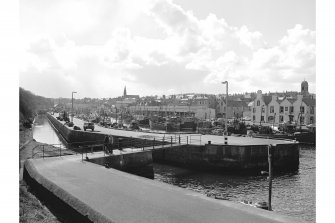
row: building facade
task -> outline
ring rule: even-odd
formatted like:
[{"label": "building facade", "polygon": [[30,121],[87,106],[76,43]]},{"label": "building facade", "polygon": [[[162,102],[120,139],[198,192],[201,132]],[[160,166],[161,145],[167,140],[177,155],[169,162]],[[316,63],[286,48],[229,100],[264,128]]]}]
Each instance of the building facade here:
[{"label": "building facade", "polygon": [[268,123],[269,124],[277,125],[281,123],[290,123],[300,125],[305,125],[312,124],[316,123],[316,112],[315,108],[316,102],[315,97],[309,94],[308,89],[308,85],[307,81],[303,81],[301,85],[301,93],[294,98],[292,97],[285,97],[279,98],[275,95],[269,96],[262,94],[262,91],[258,90],[256,98],[250,105],[252,120],[254,124]]}]

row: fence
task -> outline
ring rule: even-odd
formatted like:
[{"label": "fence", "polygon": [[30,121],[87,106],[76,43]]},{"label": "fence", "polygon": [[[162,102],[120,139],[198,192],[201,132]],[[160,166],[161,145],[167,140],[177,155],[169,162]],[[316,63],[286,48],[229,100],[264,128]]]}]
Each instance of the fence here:
[{"label": "fence", "polygon": [[34,158],[35,156],[36,155],[41,154],[43,158],[47,156],[47,157],[54,156],[62,156],[62,150],[67,149],[61,144],[43,144],[35,146],[32,150],[32,156],[30,157]]}]

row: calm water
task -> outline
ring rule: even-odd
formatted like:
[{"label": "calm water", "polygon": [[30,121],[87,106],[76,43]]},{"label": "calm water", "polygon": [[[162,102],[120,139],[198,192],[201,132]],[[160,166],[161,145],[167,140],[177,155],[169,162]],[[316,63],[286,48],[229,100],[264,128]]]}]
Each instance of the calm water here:
[{"label": "calm water", "polygon": [[[212,174],[207,172],[200,172],[172,166],[160,164],[154,164],[155,180],[161,181],[208,195],[216,194],[229,200],[235,202],[246,200],[251,201],[254,203],[258,201],[267,201],[268,189],[268,182],[265,176],[241,176]],[[309,222],[315,222],[315,166],[315,159],[316,155],[314,149],[302,147],[300,151],[300,164],[299,171],[284,175],[275,176],[273,182],[272,208],[276,212],[303,219]],[[37,141],[50,144],[58,144],[62,143],[46,118],[42,116],[37,116],[33,128],[33,136]]]},{"label": "calm water", "polygon": [[[37,141],[42,143],[53,144],[61,144],[63,149],[65,146],[60,139],[53,128],[50,124],[46,117],[42,115],[38,115],[40,116],[36,116],[33,127],[33,138]],[[55,145],[56,147],[58,146],[56,145]]]},{"label": "calm water", "polygon": [[[154,164],[155,180],[161,181],[184,188],[196,191],[203,194],[210,195],[216,194],[228,200],[236,202],[245,200],[254,202],[261,201],[267,201],[268,197],[268,182],[265,176],[241,176],[214,174],[189,170],[172,166],[160,164]],[[315,150],[310,148],[302,148],[300,151],[300,166],[298,172],[283,175],[275,176],[273,180],[273,184],[272,207],[274,211],[286,215],[304,219],[309,222],[315,222]]]}]

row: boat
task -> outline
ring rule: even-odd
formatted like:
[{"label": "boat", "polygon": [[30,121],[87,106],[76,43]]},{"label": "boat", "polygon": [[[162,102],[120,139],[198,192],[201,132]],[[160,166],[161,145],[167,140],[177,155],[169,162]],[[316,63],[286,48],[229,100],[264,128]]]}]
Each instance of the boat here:
[{"label": "boat", "polygon": [[157,130],[169,132],[178,131],[180,131],[180,120],[176,117],[165,118],[160,116],[153,116],[149,121],[149,125],[151,130]]}]

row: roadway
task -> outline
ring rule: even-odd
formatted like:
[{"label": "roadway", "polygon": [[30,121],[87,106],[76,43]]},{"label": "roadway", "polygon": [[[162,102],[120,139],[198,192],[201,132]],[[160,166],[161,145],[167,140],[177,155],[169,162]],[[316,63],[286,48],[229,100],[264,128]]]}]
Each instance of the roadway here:
[{"label": "roadway", "polygon": [[[154,138],[158,139],[163,137],[163,136],[167,139],[178,137],[179,135],[185,143],[188,136],[189,144],[199,145],[203,145],[208,143],[209,140],[213,144],[224,144],[225,140],[224,141],[224,136],[212,135],[188,134],[166,133],[165,134],[140,131],[131,131],[116,129],[112,129],[99,126],[95,124],[94,132],[103,134],[121,136],[125,137],[142,138],[153,139]],[[247,137],[227,136],[229,146],[230,145],[238,145],[242,146],[247,145],[258,145],[281,144],[291,144],[295,142],[288,140],[283,140],[267,139],[259,138]],[[77,118],[73,118],[73,123],[83,129],[83,125],[85,121]],[[56,114],[53,116],[56,118]],[[91,131],[90,129],[86,131]]]}]

